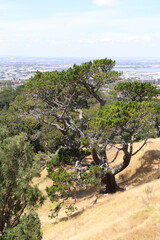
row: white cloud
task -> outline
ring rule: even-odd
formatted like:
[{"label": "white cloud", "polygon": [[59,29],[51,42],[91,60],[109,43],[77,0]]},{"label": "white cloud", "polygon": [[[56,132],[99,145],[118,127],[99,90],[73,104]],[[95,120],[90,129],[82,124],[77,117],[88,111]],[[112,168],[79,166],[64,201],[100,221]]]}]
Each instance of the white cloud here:
[{"label": "white cloud", "polygon": [[77,41],[78,43],[87,44],[92,44],[96,43],[96,41],[88,39],[89,40],[83,39],[81,39]]},{"label": "white cloud", "polygon": [[93,0],[93,3],[100,6],[112,6],[116,4],[118,0]]},{"label": "white cloud", "polygon": [[52,40],[47,40],[47,42],[52,43],[56,43],[56,41],[51,39]]},{"label": "white cloud", "polygon": [[100,42],[109,42],[113,39],[107,37],[105,38],[100,39]]},{"label": "white cloud", "polygon": [[18,32],[15,36],[15,37],[20,38],[26,37],[25,36],[25,34],[19,33]]},{"label": "white cloud", "polygon": [[[97,10],[75,13],[61,13],[53,14],[53,16],[48,18],[40,19],[35,18],[27,20],[23,18],[20,22],[19,19],[11,20],[9,18],[0,21],[0,48],[3,46],[1,54],[8,52],[14,55],[16,52],[21,50],[23,54],[42,55],[58,55],[56,56],[65,55],[85,55],[111,54],[115,55],[128,54],[135,49],[133,54],[140,54],[145,46],[149,49],[158,48],[159,44],[160,34],[158,31],[160,23],[160,16],[146,17],[126,16],[119,13],[118,9],[110,8],[102,8]],[[100,1],[94,0],[94,1],[102,4],[102,0]],[[110,1],[103,1],[103,3],[108,4]],[[154,53],[158,55],[157,49]],[[121,0],[117,0],[118,4]]]},{"label": "white cloud", "polygon": [[132,41],[143,40],[148,40],[146,41],[151,40],[151,36],[147,35],[149,36],[145,35],[147,36],[130,36],[129,35],[128,40]]}]

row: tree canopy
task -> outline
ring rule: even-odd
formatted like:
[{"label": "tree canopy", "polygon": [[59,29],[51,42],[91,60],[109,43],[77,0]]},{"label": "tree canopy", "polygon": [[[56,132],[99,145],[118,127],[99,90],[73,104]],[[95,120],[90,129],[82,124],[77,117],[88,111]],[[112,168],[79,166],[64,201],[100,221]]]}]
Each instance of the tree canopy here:
[{"label": "tree canopy", "polygon": [[[65,71],[56,71],[43,73],[39,72],[27,82],[23,95],[17,97],[12,107],[25,122],[28,117],[38,120],[44,126],[52,127],[55,131],[59,131],[63,140],[57,144],[53,151],[52,159],[47,162],[47,167],[49,176],[54,182],[53,186],[47,189],[48,194],[52,200],[56,201],[63,196],[63,200],[67,197],[79,186],[84,186],[96,183],[105,183],[107,192],[115,192],[118,188],[115,178],[116,175],[129,165],[132,156],[136,154],[145,145],[147,138],[156,134],[155,129],[155,121],[158,117],[159,111],[156,104],[151,100],[157,96],[158,92],[157,88],[146,82],[122,82],[120,73],[112,70],[116,62],[109,59],[101,59],[74,66]],[[106,149],[107,145],[116,148],[114,159],[110,162],[116,161],[120,150],[123,152],[123,158],[120,164],[113,168],[108,160]],[[132,142],[144,139],[144,142],[138,150],[134,151]],[[93,158],[93,163],[87,164],[83,162],[84,158],[91,153]],[[65,164],[75,165],[75,170],[71,174],[66,171]],[[107,101],[110,93],[109,89],[114,90],[116,94],[114,101]],[[55,208],[59,209],[63,201]]]},{"label": "tree canopy", "polygon": [[140,102],[149,100],[150,101],[153,97],[157,97],[160,92],[160,90],[155,86],[154,86],[149,82],[133,81],[135,82],[121,82],[117,84],[114,88],[114,89],[118,95],[118,98],[125,100],[135,101]]}]

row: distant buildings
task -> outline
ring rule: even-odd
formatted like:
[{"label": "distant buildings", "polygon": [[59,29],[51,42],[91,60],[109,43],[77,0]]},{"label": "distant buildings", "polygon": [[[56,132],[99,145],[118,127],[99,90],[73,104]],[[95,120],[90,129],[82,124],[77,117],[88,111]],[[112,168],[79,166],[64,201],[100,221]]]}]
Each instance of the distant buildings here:
[{"label": "distant buildings", "polygon": [[[0,58],[0,90],[7,85],[7,81],[11,83],[9,84],[15,87],[24,84],[32,75],[33,77],[37,70],[42,72],[58,70],[67,69],[75,64],[80,64],[80,63],[88,61],[88,59],[80,58]],[[154,62],[150,63],[146,61],[147,62],[134,62],[132,59],[132,62],[126,60],[126,62],[120,62],[114,69],[123,73],[122,77],[127,80],[132,81],[136,80],[145,81],[153,81],[160,82],[160,62]]]}]

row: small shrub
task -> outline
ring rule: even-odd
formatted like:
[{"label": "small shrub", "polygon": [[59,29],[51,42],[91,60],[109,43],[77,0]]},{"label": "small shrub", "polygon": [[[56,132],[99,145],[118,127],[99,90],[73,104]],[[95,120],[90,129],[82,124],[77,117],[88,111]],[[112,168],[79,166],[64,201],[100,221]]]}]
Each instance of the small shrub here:
[{"label": "small shrub", "polygon": [[53,156],[53,158],[46,163],[49,176],[51,173],[52,175],[53,169],[54,167],[58,167],[66,164],[71,164],[78,160],[81,156],[85,154],[85,151],[81,150],[81,151],[77,149],[73,148],[63,148],[59,150],[57,154]]},{"label": "small shrub", "polygon": [[16,227],[10,228],[5,229],[5,231],[4,235],[3,240],[40,240],[42,239],[41,226],[40,221],[37,214],[35,213],[29,213],[27,216],[23,216],[20,220],[20,222]]}]

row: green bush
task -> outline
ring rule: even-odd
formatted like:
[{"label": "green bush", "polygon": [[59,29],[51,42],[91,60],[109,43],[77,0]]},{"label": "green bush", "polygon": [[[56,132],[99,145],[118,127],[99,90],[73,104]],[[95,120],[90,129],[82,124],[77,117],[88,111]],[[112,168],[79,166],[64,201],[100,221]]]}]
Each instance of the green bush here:
[{"label": "green bush", "polygon": [[20,222],[16,227],[10,228],[5,229],[4,236],[3,235],[3,240],[40,240],[42,239],[41,226],[40,221],[37,214],[35,213],[30,213],[26,216],[23,216],[20,220]]},{"label": "green bush", "polygon": [[46,163],[48,172],[50,174],[52,174],[53,170],[54,167],[58,167],[63,165],[66,164],[71,164],[78,160],[81,156],[85,154],[85,151],[81,150],[81,151],[75,148],[61,148],[56,155],[52,156],[54,157]]}]

